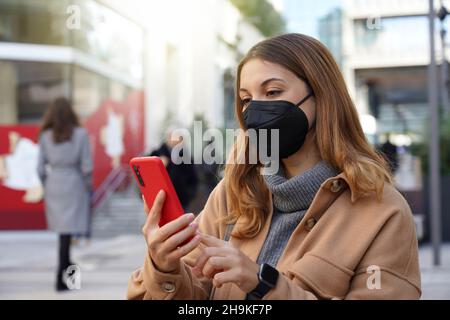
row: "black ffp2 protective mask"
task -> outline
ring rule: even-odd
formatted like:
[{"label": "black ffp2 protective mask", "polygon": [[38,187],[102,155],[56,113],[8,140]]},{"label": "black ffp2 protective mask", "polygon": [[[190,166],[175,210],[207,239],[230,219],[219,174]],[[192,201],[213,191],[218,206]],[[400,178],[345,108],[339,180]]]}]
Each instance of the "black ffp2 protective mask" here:
[{"label": "black ffp2 protective mask", "polygon": [[258,101],[254,100],[250,101],[249,106],[243,111],[243,118],[247,129],[255,129],[257,134],[257,148],[259,151],[259,141],[260,129],[267,129],[267,149],[270,157],[271,136],[270,129],[279,129],[279,155],[282,159],[290,156],[299,150],[304,143],[307,134],[309,130],[309,123],[306,114],[299,107],[314,94],[310,93],[296,105],[288,101],[283,100],[263,101]]}]

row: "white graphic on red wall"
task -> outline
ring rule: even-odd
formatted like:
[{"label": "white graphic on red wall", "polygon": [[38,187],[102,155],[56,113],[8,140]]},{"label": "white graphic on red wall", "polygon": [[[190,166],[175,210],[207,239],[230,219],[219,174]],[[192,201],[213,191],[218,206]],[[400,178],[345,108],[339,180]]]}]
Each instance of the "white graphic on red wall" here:
[{"label": "white graphic on red wall", "polygon": [[0,156],[0,179],[2,184],[6,187],[14,190],[25,191],[22,201],[26,203],[35,203],[39,202],[43,199],[44,191],[37,172],[39,149],[38,145],[28,138],[21,137],[19,133],[13,131],[8,134],[10,153],[5,155]]},{"label": "white graphic on red wall", "polygon": [[108,108],[108,121],[105,127],[102,128],[100,133],[101,137],[101,142],[105,148],[105,152],[111,159],[111,166],[115,168],[119,167],[121,163],[121,156],[125,153],[124,142],[124,116],[120,114],[115,112],[112,108]]}]

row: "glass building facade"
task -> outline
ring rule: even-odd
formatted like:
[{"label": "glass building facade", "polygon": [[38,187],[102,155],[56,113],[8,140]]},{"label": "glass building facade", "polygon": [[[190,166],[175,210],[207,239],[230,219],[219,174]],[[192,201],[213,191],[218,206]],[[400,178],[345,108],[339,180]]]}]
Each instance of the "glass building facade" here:
[{"label": "glass building facade", "polygon": [[111,9],[95,1],[89,0],[0,0],[0,93],[1,115],[0,124],[31,123],[38,121],[51,100],[58,96],[67,96],[72,98],[74,107],[81,117],[89,116],[103,100],[109,97],[122,100],[134,89],[141,89],[143,82],[143,45],[144,33],[142,28]]}]

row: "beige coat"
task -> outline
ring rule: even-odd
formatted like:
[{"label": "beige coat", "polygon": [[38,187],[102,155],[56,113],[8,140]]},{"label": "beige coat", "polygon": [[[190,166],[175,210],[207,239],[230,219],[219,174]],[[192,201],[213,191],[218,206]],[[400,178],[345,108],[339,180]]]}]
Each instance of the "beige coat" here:
[{"label": "beige coat", "polygon": [[[406,201],[393,186],[386,184],[381,202],[377,201],[375,195],[355,200],[354,194],[347,184],[345,174],[340,174],[327,180],[322,184],[306,214],[293,233],[277,265],[280,276],[276,286],[263,299],[418,299],[421,294],[421,287],[418,257],[418,247],[412,214]],[[190,270],[199,253],[198,248],[182,259],[182,266],[180,274],[170,274],[162,273],[155,269],[147,254],[142,268],[133,273],[129,282],[127,297],[131,299],[208,299],[211,292],[211,281],[197,279]],[[227,215],[227,203],[225,185],[222,180],[211,194],[205,207],[198,217],[200,231],[224,239],[226,225],[217,223],[218,218]],[[255,238],[242,240],[231,237],[230,241],[255,262],[269,229],[272,211],[262,230]],[[213,299],[245,299],[246,293],[233,284],[226,284],[213,292]],[[242,222],[238,220],[236,227]]]}]

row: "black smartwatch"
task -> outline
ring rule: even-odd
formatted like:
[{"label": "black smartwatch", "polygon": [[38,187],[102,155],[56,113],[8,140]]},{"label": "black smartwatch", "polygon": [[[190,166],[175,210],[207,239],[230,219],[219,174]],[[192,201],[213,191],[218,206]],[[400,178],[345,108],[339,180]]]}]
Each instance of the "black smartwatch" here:
[{"label": "black smartwatch", "polygon": [[279,272],[274,268],[268,264],[263,263],[260,267],[258,274],[259,283],[256,288],[249,292],[249,300],[259,300],[263,298],[270,290],[276,286],[279,275]]}]

